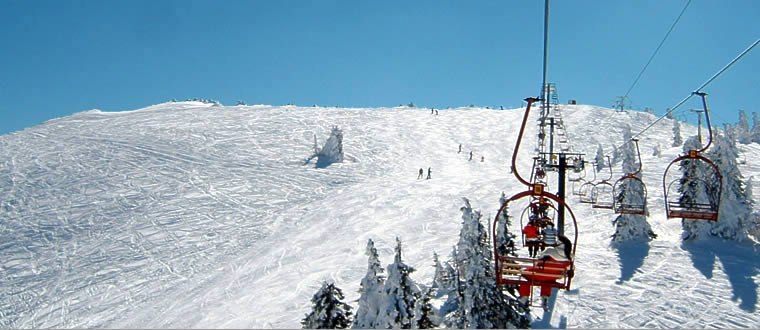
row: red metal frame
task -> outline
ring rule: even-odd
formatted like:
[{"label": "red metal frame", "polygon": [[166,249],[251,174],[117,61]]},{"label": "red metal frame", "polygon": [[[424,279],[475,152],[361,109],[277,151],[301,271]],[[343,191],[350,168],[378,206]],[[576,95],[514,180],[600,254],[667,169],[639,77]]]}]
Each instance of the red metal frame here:
[{"label": "red metal frame", "polygon": [[[663,178],[663,184],[666,213],[667,218],[676,218],[702,220],[717,221],[720,207],[720,199],[714,206],[709,203],[694,203],[684,206],[677,200],[673,200],[669,199],[670,191],[672,185],[680,181],[679,177],[667,184],[667,176],[672,165],[684,160],[700,161],[709,164],[713,169],[715,174],[718,178],[718,197],[722,192],[722,176],[717,166],[710,160],[702,156],[696,150],[691,150],[688,154],[680,156],[671,162],[666,169]],[[706,181],[698,178],[687,178],[687,180],[704,182],[705,186],[709,186]]]},{"label": "red metal frame", "polygon": [[[574,236],[570,266],[563,270],[558,274],[552,274],[548,276],[556,276],[560,282],[552,281],[541,281],[533,279],[528,279],[522,276],[526,274],[531,276],[534,271],[526,270],[530,267],[541,267],[542,261],[534,258],[520,258],[509,256],[503,256],[499,254],[498,247],[494,246],[496,285],[511,285],[527,284],[533,286],[549,286],[569,290],[574,272],[574,263],[578,237],[578,231],[576,218],[569,206],[555,195],[542,190],[538,193],[533,189],[516,194],[503,203],[496,215],[492,231],[492,237],[496,237],[496,232],[500,214],[505,211],[509,203],[526,197],[542,197],[553,201],[564,206],[573,222],[574,228]],[[506,274],[505,269],[509,270]]]},{"label": "red metal frame", "polygon": [[[496,282],[497,285],[521,284],[550,286],[569,289],[574,272],[574,260],[578,236],[577,221],[570,207],[555,195],[545,191],[543,184],[530,183],[522,178],[517,169],[517,157],[532,103],[541,100],[537,98],[528,98],[524,100],[528,103],[525,111],[522,123],[513,153],[511,166],[512,172],[519,181],[527,186],[528,190],[519,193],[511,197],[502,204],[496,216],[492,229],[492,237],[496,237],[500,214],[505,211],[510,202],[527,197],[533,197],[539,200],[546,199],[553,201],[565,208],[573,221],[575,237],[573,243],[569,264],[566,270],[560,270],[557,280],[562,278],[562,282],[548,281],[540,281],[533,279],[526,279],[522,275],[536,275],[535,271],[528,270],[529,267],[539,266],[540,260],[529,258],[518,258],[500,255],[498,246],[494,243],[494,262]],[[507,274],[512,278],[505,278],[503,274]],[[509,268],[504,269],[505,263]]]},{"label": "red metal frame", "polygon": [[[613,209],[614,203],[614,186],[605,180],[593,186],[592,193],[594,201],[592,208],[605,209]],[[600,194],[607,195],[608,199],[602,200],[598,199]],[[598,187],[606,187],[607,191],[600,192],[602,188]]]},{"label": "red metal frame", "polygon": [[[628,173],[623,177],[617,180],[613,188],[613,194],[615,199],[614,208],[614,212],[617,214],[625,214],[644,215],[646,207],[647,191],[646,186],[640,178],[636,177],[634,173]],[[624,181],[634,181],[639,183],[642,187],[644,196],[644,204],[636,204],[618,203],[617,200],[618,193]]]},{"label": "red metal frame", "polygon": [[[698,150],[690,150],[687,154],[680,156],[671,162],[666,169],[663,175],[663,186],[666,211],[667,218],[676,218],[702,220],[718,221],[723,182],[721,173],[716,165],[710,160],[702,156],[701,153],[707,150],[712,142],[712,131],[710,122],[709,111],[706,101],[706,93],[700,92],[693,92],[693,94],[699,95],[702,99],[705,117],[708,130],[708,142],[705,146]],[[668,199],[670,187],[681,179],[676,179],[667,185],[667,179],[669,171],[672,165],[683,160],[691,160],[696,162],[700,161],[706,163],[712,167],[716,176],[718,177],[718,200],[714,203],[694,203],[684,206],[679,201]],[[701,181],[707,186],[709,186],[705,180],[691,177],[686,180]]]}]

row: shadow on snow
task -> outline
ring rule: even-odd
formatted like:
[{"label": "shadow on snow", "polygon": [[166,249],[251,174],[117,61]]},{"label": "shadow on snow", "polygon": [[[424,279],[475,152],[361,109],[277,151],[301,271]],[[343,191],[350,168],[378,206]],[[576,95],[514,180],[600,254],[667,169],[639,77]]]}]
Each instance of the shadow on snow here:
[{"label": "shadow on snow", "polygon": [[708,279],[712,278],[716,257],[721,263],[731,285],[733,294],[732,301],[741,300],[738,307],[748,312],[755,312],[758,299],[757,286],[753,278],[760,270],[760,255],[753,247],[736,242],[712,238],[707,240],[687,242],[682,243],[682,248],[689,253],[695,267]]},{"label": "shadow on snow", "polygon": [[634,240],[636,241],[618,242],[611,243],[611,247],[617,251],[618,257],[620,263],[621,273],[618,283],[619,284],[631,279],[635,273],[644,263],[644,261],[649,253],[650,248],[649,241],[645,240]]}]

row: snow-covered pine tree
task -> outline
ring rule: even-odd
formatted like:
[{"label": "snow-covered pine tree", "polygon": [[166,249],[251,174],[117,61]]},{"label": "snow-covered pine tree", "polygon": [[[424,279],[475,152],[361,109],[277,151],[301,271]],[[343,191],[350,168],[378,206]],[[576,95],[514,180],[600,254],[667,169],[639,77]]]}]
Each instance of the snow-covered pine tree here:
[{"label": "snow-covered pine tree", "polygon": [[463,223],[457,248],[457,256],[459,263],[463,265],[463,272],[462,276],[464,285],[456,315],[464,322],[463,327],[468,328],[502,328],[527,327],[529,323],[527,318],[516,311],[517,299],[507,297],[496,285],[492,267],[489,258],[491,251],[488,241],[483,238],[487,236],[486,230],[480,221],[481,216],[479,211],[473,211],[468,199],[464,198],[465,206],[461,208]]},{"label": "snow-covered pine tree", "polygon": [[739,120],[735,128],[735,134],[738,142],[742,144],[746,144],[751,143],[751,133],[748,122],[748,119],[744,110],[739,110]]},{"label": "snow-covered pine tree", "polygon": [[681,146],[683,143],[680,130],[680,123],[678,120],[674,120],[673,123],[673,129],[672,127],[673,133],[673,142],[672,146],[675,147]]},{"label": "snow-covered pine tree", "polygon": [[[679,203],[688,205],[693,203],[706,204],[711,203],[710,194],[706,183],[702,181],[689,178],[699,178],[703,177],[706,170],[705,165],[697,161],[687,159],[680,162],[679,167],[683,174],[680,180],[680,184],[678,190],[680,194]],[[681,221],[683,230],[682,237],[683,240],[691,240],[705,237],[709,234],[711,227],[709,221],[703,220],[684,219]],[[686,154],[691,150],[697,150],[702,148],[697,136],[692,136],[687,139],[683,146],[683,150]]]},{"label": "snow-covered pine tree", "polygon": [[431,288],[421,293],[417,298],[417,302],[415,306],[414,318],[412,326],[417,329],[429,329],[437,327],[434,320],[435,318],[433,311],[433,307],[431,301]]},{"label": "snow-covered pine tree", "polygon": [[408,329],[412,327],[414,319],[414,313],[416,298],[419,293],[418,285],[411,279],[410,274],[416,269],[405,264],[402,260],[401,252],[402,252],[400,239],[396,238],[397,243],[395,251],[394,263],[387,266],[388,276],[383,289],[385,300],[384,304],[381,308],[375,324],[375,328],[399,328]]},{"label": "snow-covered pine tree", "polygon": [[618,146],[613,145],[612,159],[608,162],[604,162],[603,165],[604,165],[602,168],[606,167],[611,166],[619,161],[620,161],[621,155],[621,151],[616,147]]},{"label": "snow-covered pine tree", "polygon": [[599,172],[604,168],[605,160],[603,149],[601,143],[599,143],[595,157],[596,167],[596,171]]},{"label": "snow-covered pine tree", "polygon": [[329,138],[328,138],[318,154],[317,167],[323,167],[336,162],[342,162],[344,158],[343,145],[343,134],[341,129],[336,126],[334,126],[331,131]]},{"label": "snow-covered pine tree", "polygon": [[311,300],[313,304],[311,312],[301,322],[303,328],[316,329],[344,329],[351,326],[351,307],[342,301],[344,298],[342,291],[332,283],[323,282],[321,287]]},{"label": "snow-covered pine tree", "polygon": [[[612,240],[617,242],[624,241],[646,239],[653,239],[658,236],[652,231],[650,224],[645,220],[648,214],[643,185],[639,182],[632,179],[621,181],[620,190],[615,198],[617,203],[621,203],[631,205],[644,205],[644,215],[630,214],[619,214],[613,221],[615,228],[615,232],[612,236]],[[622,148],[622,169],[623,173],[632,173],[639,169],[639,160],[637,156],[634,143],[628,142]],[[623,141],[630,141],[632,137],[631,127],[627,124],[623,132]],[[635,176],[640,179],[643,174],[640,172]]]},{"label": "snow-covered pine tree", "polygon": [[447,287],[446,283],[447,279],[447,275],[444,268],[440,262],[439,257],[435,251],[433,256],[434,266],[434,276],[433,281],[431,285],[431,289],[438,291],[439,289]]},{"label": "snow-covered pine tree", "polygon": [[376,321],[381,306],[384,300],[383,291],[384,278],[382,274],[383,270],[373,241],[369,238],[366,248],[365,253],[368,257],[368,269],[360,284],[360,291],[359,305],[352,328],[377,328]]},{"label": "snow-covered pine tree", "polygon": [[751,137],[751,142],[758,143],[760,143],[760,118],[758,118],[758,116],[757,112],[753,112],[752,114],[753,124],[750,135]]},{"label": "snow-covered pine tree", "polygon": [[[509,228],[511,225],[511,220],[508,214],[508,208],[505,208],[499,216],[495,241],[499,250],[500,255],[505,256],[513,256],[517,257],[516,246],[515,241],[516,235],[510,232]],[[499,202],[499,206],[503,205],[508,199],[504,192],[502,192]]]},{"label": "snow-covered pine tree", "polygon": [[[738,151],[734,144],[721,134],[713,134],[713,144],[705,156],[713,161],[717,166],[723,177],[723,186],[720,195],[720,205],[718,222],[710,222],[710,235],[730,240],[742,241],[747,239],[753,225],[751,218],[752,210],[752,203],[745,189],[742,175],[737,165]],[[714,199],[718,197],[718,191],[710,191]],[[710,187],[718,187],[715,183]],[[718,180],[716,176],[711,180]]]},{"label": "snow-covered pine tree", "polygon": [[735,131],[733,127],[728,123],[724,123],[724,125],[723,132],[726,138],[735,143],[733,143],[735,146],[736,138]]},{"label": "snow-covered pine tree", "polygon": [[745,185],[745,190],[747,198],[747,200],[751,202],[750,203],[754,205],[755,204],[753,190],[753,176],[750,176],[747,180],[746,184]]}]

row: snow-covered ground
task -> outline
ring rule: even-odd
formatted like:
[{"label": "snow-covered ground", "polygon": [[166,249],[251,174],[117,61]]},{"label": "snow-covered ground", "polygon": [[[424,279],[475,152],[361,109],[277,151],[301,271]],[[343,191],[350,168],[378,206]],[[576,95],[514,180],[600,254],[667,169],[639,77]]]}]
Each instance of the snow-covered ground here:
[{"label": "snow-covered ground", "polygon": [[[333,280],[356,309],[359,282],[366,270],[365,242],[372,237],[384,264],[391,264],[396,236],[402,239],[405,262],[417,269],[412,278],[429,285],[433,274],[433,251],[446,259],[458,238],[464,196],[484,214],[484,221],[494,218],[502,190],[510,195],[524,189],[509,172],[509,164],[523,111],[468,108],[440,110],[437,117],[427,109],[394,108],[365,109],[252,106],[218,107],[196,102],[165,103],[134,111],[111,113],[93,110],[54,120],[0,138],[0,327],[90,327],[295,328],[311,307],[310,299],[323,280]],[[662,171],[681,149],[672,145],[672,121],[666,119],[655,125],[640,141],[650,213],[648,220],[659,237],[652,242],[610,247],[613,214],[569,200],[579,224],[576,270],[572,291],[559,292],[548,313],[534,311],[536,327],[683,327],[760,328],[760,316],[757,312],[760,254],[752,246],[720,241],[682,243],[680,221],[665,218],[662,197]],[[652,115],[579,105],[563,106],[568,135],[576,150],[593,157],[600,142],[608,153],[622,142],[622,127],[630,123],[635,133],[656,119]],[[346,161],[318,169],[309,157],[314,153],[314,134],[322,144],[335,124],[342,129]],[[519,160],[522,174],[530,169],[536,136],[534,115],[530,120]],[[760,178],[760,165],[751,161],[760,150],[758,144],[740,145],[743,175]],[[418,169],[432,169],[432,180],[417,180]],[[682,135],[696,134],[696,128],[682,124]],[[660,143],[663,155],[652,157],[652,149]]]}]

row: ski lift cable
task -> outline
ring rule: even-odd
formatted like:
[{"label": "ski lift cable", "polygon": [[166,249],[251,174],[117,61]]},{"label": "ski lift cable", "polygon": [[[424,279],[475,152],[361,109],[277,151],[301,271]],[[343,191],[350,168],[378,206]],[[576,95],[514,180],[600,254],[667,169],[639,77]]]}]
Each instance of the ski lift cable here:
[{"label": "ski lift cable", "polygon": [[759,43],[760,43],[760,39],[758,39],[735,58],[715,74],[711,78],[706,81],[695,90],[674,106],[667,112],[642,130],[620,146],[619,148],[621,148],[643,134],[650,128],[676,110],[694,95],[701,92],[701,90],[707,86],[719,76],[726,71],[732,66],[740,59],[750,51]]},{"label": "ski lift cable", "polygon": [[636,78],[627,91],[623,97],[623,100],[628,97],[629,94],[635,86],[658,52],[679,21],[692,0],[689,0],[685,5],[678,16],[675,20],[666,34],[654,51],[645,65],[641,70]]},{"label": "ski lift cable", "polygon": [[[636,78],[628,89],[624,96],[622,97],[621,102],[625,102],[628,97],[630,93],[636,85],[663,45],[679,21],[690,4],[692,0],[688,0],[677,17],[672,24],[667,32],[654,51],[643,68],[641,70]],[[612,117],[615,114],[611,114],[605,118],[605,121]],[[614,143],[612,146],[614,147]]]}]

